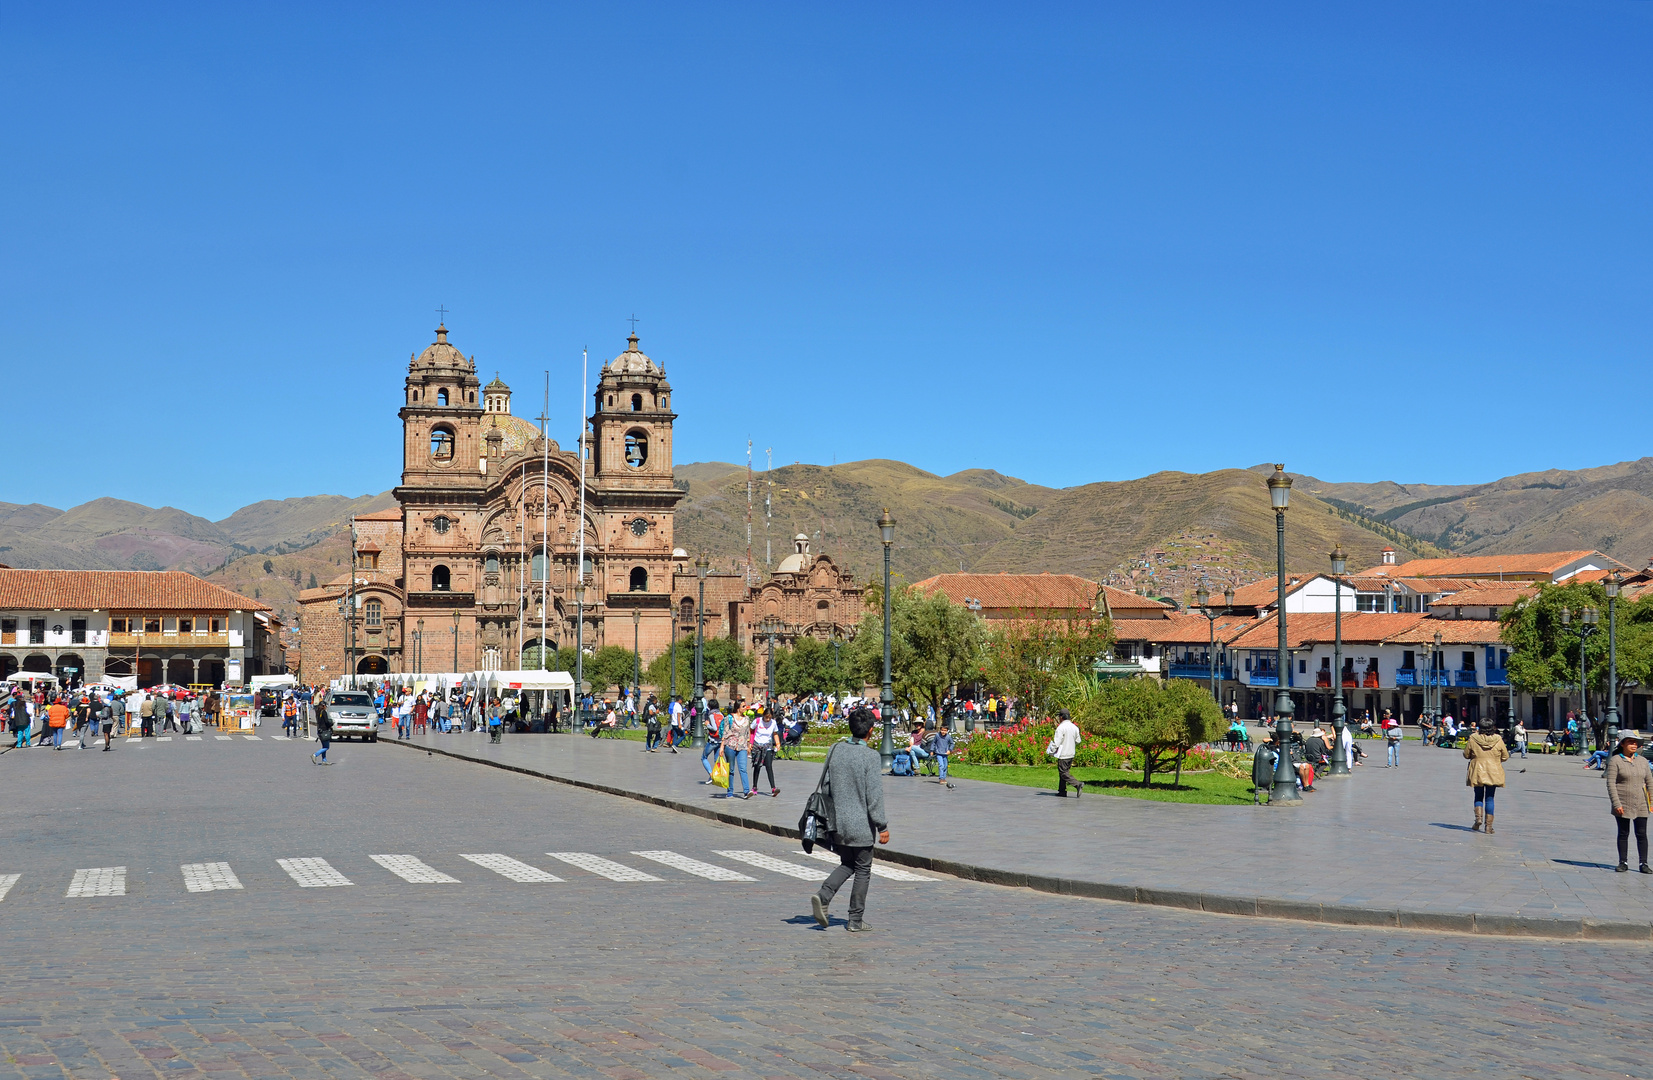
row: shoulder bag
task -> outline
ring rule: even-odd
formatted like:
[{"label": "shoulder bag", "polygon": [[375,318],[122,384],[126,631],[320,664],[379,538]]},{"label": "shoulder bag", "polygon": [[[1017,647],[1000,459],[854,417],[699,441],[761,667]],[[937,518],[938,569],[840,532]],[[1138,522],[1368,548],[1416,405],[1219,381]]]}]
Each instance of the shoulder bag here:
[{"label": "shoulder bag", "polygon": [[829,849],[835,845],[835,814],[831,790],[829,768],[832,755],[842,743],[837,743],[830,749],[823,766],[816,790],[807,799],[803,815],[799,823],[799,832],[803,850],[808,854],[818,842]]}]

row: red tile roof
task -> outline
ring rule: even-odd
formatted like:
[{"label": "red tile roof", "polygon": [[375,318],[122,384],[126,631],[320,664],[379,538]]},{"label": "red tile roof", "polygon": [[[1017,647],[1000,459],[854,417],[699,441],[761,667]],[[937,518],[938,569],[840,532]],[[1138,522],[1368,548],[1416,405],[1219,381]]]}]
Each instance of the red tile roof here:
[{"label": "red tile roof", "polygon": [[1458,590],[1433,602],[1431,606],[1435,608],[1455,606],[1474,606],[1507,607],[1536,593],[1536,583],[1507,584],[1483,581],[1469,587]]},{"label": "red tile roof", "polygon": [[[1272,606],[1278,600],[1277,576],[1272,575],[1241,587],[1235,591],[1234,605],[1238,607],[1263,608]],[[1287,574],[1287,595],[1294,593],[1303,587],[1317,574]]]},{"label": "red tile roof", "polygon": [[[965,574],[939,574],[916,583],[915,588],[929,594],[939,590],[955,603],[964,603],[966,599],[976,599],[984,609],[1034,612],[1054,609],[1090,611],[1096,598],[1098,583],[1076,575],[1054,574]],[[1102,586],[1110,607],[1117,612],[1121,609],[1161,613],[1171,610],[1168,604],[1114,588]]]},{"label": "red tile roof", "polygon": [[1553,574],[1570,563],[1591,556],[1607,558],[1592,550],[1558,552],[1418,559],[1394,566],[1375,566],[1362,573],[1369,575],[1383,575],[1391,577],[1423,577],[1434,578],[1464,575],[1493,576],[1500,574]]},{"label": "red tile roof", "polygon": [[374,512],[354,516],[356,521],[377,521],[400,522],[404,516],[400,507],[396,507]]},{"label": "red tile roof", "polygon": [[1447,619],[1429,618],[1407,631],[1396,635],[1391,639],[1394,643],[1423,645],[1432,643],[1436,632],[1440,633],[1443,645],[1476,645],[1497,644],[1501,642],[1500,625],[1496,620],[1466,619]]},{"label": "red tile roof", "polygon": [[1177,644],[1204,645],[1210,641],[1213,628],[1216,641],[1222,643],[1233,639],[1256,625],[1258,621],[1254,617],[1235,615],[1219,615],[1210,626],[1205,617],[1197,614],[1175,613],[1166,618],[1150,620],[1140,619],[1115,621],[1114,627],[1115,639],[1169,645]]},{"label": "red tile roof", "polygon": [[16,570],[0,570],[0,608],[15,610],[85,609],[159,611],[273,610],[267,605],[180,571]]},{"label": "red tile roof", "polygon": [[[1345,613],[1342,617],[1342,638],[1345,643],[1380,644],[1393,639],[1428,617],[1422,613]],[[1333,642],[1335,635],[1335,613],[1291,613],[1287,620],[1288,648],[1299,648],[1309,645]],[[1269,649],[1276,647],[1278,631],[1275,616],[1271,614],[1231,642],[1231,647],[1243,649]]]}]

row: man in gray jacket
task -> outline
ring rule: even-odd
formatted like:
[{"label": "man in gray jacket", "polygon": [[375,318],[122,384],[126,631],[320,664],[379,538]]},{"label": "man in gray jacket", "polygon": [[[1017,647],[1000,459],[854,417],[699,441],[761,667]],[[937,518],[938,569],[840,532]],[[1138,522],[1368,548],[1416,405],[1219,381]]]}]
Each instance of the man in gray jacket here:
[{"label": "man in gray jacket", "polygon": [[841,861],[811,900],[814,917],[823,928],[829,925],[827,909],[842,884],[853,876],[847,930],[858,933],[873,929],[862,921],[872,869],[874,837],[882,845],[890,841],[884,804],[880,754],[864,742],[875,724],[871,711],[863,707],[852,712],[849,718],[850,740],[836,745],[827,757],[827,779],[832,800],[834,845]]}]

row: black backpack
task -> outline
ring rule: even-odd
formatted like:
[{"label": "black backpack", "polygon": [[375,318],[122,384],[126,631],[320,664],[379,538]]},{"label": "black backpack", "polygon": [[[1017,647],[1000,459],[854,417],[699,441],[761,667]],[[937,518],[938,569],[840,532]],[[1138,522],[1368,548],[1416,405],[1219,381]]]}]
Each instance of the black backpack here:
[{"label": "black backpack", "polygon": [[835,812],[831,790],[829,768],[831,758],[840,743],[834,745],[827,755],[816,790],[807,798],[803,816],[798,824],[803,850],[808,854],[818,842],[829,849],[835,847]]}]

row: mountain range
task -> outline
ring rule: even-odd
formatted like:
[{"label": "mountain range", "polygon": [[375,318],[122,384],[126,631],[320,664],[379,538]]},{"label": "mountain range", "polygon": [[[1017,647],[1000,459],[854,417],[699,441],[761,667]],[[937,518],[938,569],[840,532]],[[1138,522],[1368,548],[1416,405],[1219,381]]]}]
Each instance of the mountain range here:
[{"label": "mountain range", "polygon": [[[797,533],[864,579],[879,571],[882,557],[876,522],[886,507],[897,522],[892,569],[909,582],[948,570],[1074,573],[1181,599],[1199,582],[1240,583],[1273,571],[1275,523],[1262,481],[1271,465],[1198,474],[1164,472],[1133,480],[1050,489],[982,468],[940,476],[898,461],[870,460],[827,466],[797,464],[751,474],[750,550],[748,546],[748,472],[743,466],[717,462],[685,464],[674,471],[684,496],[676,521],[676,543],[690,552],[707,552],[720,570],[752,567],[759,576],[791,552]],[[1334,543],[1343,545],[1355,570],[1378,562],[1383,546],[1393,546],[1400,557],[1595,548],[1637,566],[1653,555],[1653,457],[1593,469],[1528,473],[1477,485],[1331,482],[1296,474],[1288,515],[1288,563],[1293,570],[1321,570]],[[103,498],[69,509],[0,503],[0,562],[19,567],[189,570],[265,601],[291,619],[299,590],[343,572],[349,552],[340,530],[350,516],[395,505],[389,491],[356,497],[321,495],[253,503],[216,522],[175,509]]]}]

